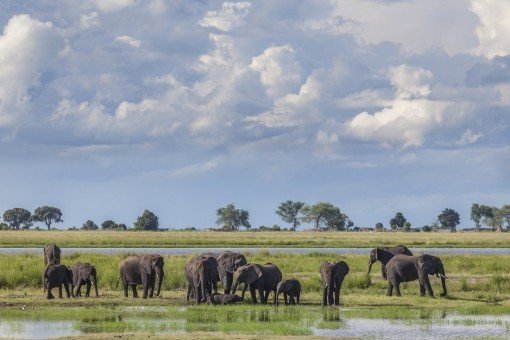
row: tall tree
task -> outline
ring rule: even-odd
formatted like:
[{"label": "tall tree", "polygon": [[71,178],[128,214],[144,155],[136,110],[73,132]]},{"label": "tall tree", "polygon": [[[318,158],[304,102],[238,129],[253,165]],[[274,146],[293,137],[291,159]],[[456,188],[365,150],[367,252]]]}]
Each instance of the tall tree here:
[{"label": "tall tree", "polygon": [[390,223],[389,221],[392,230],[399,229],[403,229],[404,225],[405,224],[407,220],[400,211],[395,214],[395,217],[390,220]]},{"label": "tall tree", "polygon": [[323,228],[333,230],[344,230],[347,217],[345,214],[342,214],[339,208],[327,202],[319,202],[311,206],[307,205],[302,208],[303,218],[302,216],[302,221],[306,223],[313,223],[316,230]]},{"label": "tall tree", "polygon": [[471,207],[471,212],[470,216],[471,218],[475,223],[476,228],[478,229],[481,227],[480,222],[482,217],[479,204],[473,203]]},{"label": "tall tree", "polygon": [[12,229],[19,230],[20,228],[27,229],[31,226],[31,213],[27,210],[23,208],[14,208],[5,211],[3,215],[3,219]]},{"label": "tall tree", "polygon": [[94,221],[88,220],[82,225],[81,229],[84,230],[97,230],[100,228],[93,222]]},{"label": "tall tree", "polygon": [[217,225],[222,225],[223,229],[232,230],[239,230],[240,227],[243,226],[247,229],[251,229],[251,225],[249,222],[249,212],[246,210],[236,209],[234,204],[230,203],[226,207],[217,209],[216,213],[217,217],[216,221]]},{"label": "tall tree", "polygon": [[449,228],[453,231],[456,231],[456,227],[460,222],[460,216],[456,211],[452,209],[446,208],[438,216],[438,220],[441,225],[442,228]]},{"label": "tall tree", "polygon": [[304,202],[295,202],[288,200],[280,204],[276,213],[283,221],[292,225],[291,230],[295,231],[300,224],[300,219],[298,215],[305,204]]},{"label": "tall tree", "polygon": [[157,216],[152,212],[146,209],[145,209],[141,216],[138,217],[136,222],[134,224],[133,229],[136,230],[158,230],[159,226],[159,220]]},{"label": "tall tree", "polygon": [[383,223],[380,222],[376,223],[375,228],[375,229],[380,231],[383,230],[384,226],[383,227]]},{"label": "tall tree", "polygon": [[105,220],[101,225],[102,229],[106,230],[117,229],[118,227],[118,225],[112,220]]},{"label": "tall tree", "polygon": [[62,217],[62,213],[60,209],[55,207],[47,206],[43,206],[37,208],[34,212],[32,219],[33,221],[45,223],[48,229],[49,230],[53,222],[58,223],[64,221],[60,218]]}]

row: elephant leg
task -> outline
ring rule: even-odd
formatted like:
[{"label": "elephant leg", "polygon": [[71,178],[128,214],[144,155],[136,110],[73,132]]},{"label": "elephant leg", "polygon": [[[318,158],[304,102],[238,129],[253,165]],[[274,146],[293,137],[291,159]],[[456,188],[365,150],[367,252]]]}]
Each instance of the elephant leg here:
[{"label": "elephant leg", "polygon": [[123,281],[124,291],[124,297],[127,298],[128,296],[128,290],[129,286],[127,282],[125,281]]},{"label": "elephant leg", "polygon": [[189,301],[190,297],[191,289],[191,287],[188,283],[187,287],[186,300],[187,301]]},{"label": "elephant leg", "polygon": [[387,295],[388,296],[392,296],[393,289],[393,285],[391,281],[388,278],[387,284],[388,282]]},{"label": "elephant leg", "polygon": [[334,303],[337,307],[339,304],[340,288],[339,286],[337,287],[335,287],[334,292]]},{"label": "elephant leg", "polygon": [[394,284],[395,289],[396,293],[396,296],[401,296],[400,287],[400,283],[397,279],[396,282]]},{"label": "elephant leg", "polygon": [[69,283],[67,282],[64,283],[64,288],[66,292],[66,297],[69,299],[71,296],[69,289]]},{"label": "elephant leg", "polygon": [[51,289],[53,288],[48,282],[47,293],[47,299],[54,299],[54,297],[52,293],[51,294]]},{"label": "elephant leg", "polygon": [[257,302],[255,287],[252,287],[250,284],[250,288],[249,286],[252,302],[254,304],[258,303]]},{"label": "elephant leg", "polygon": [[245,295],[245,293],[248,287],[248,283],[247,285],[245,282],[244,287],[242,291],[242,298],[244,301]]},{"label": "elephant leg", "polygon": [[290,304],[295,305],[296,305],[295,297],[292,293],[292,295],[290,295]]},{"label": "elephant leg", "polygon": [[327,305],[327,287],[323,287],[323,301],[322,305],[325,306]]},{"label": "elephant leg", "polygon": [[62,283],[60,283],[58,287],[59,292],[58,295],[59,298],[62,299]]},{"label": "elephant leg", "polygon": [[285,305],[288,305],[288,300],[287,295],[284,291],[283,295],[284,297],[284,301]]},{"label": "elephant leg", "polygon": [[[226,294],[230,294],[231,289],[232,285],[233,278],[233,274],[229,273],[227,273],[225,279],[224,293]],[[243,299],[244,297],[244,293],[245,289],[243,289]]]},{"label": "elephant leg", "polygon": [[87,281],[86,284],[86,295],[85,295],[87,298],[90,297],[91,282],[89,281]]},{"label": "elephant leg", "polygon": [[300,294],[298,291],[298,295],[297,293],[296,298],[297,304],[300,304]]},{"label": "elephant leg", "polygon": [[334,292],[333,288],[334,287],[328,286],[328,305],[333,305],[334,303]]},{"label": "elephant leg", "polygon": [[131,284],[132,291],[133,295],[133,298],[138,298],[137,290],[136,285],[137,284]]},{"label": "elephant leg", "polygon": [[427,291],[430,297],[434,297],[434,295],[428,276],[425,276],[424,279],[425,282],[424,283]]},{"label": "elephant leg", "polygon": [[421,281],[419,285],[420,285],[419,289],[420,287],[420,296],[424,296],[425,295],[425,291],[426,291],[425,287],[422,283]]},{"label": "elephant leg", "polygon": [[81,296],[81,288],[83,284],[81,280],[80,281],[76,289],[76,296],[82,297]]},{"label": "elephant leg", "polygon": [[258,290],[259,296],[262,304],[267,304],[267,296],[269,293],[268,291],[266,296],[266,292],[263,289],[259,287],[257,290]]}]

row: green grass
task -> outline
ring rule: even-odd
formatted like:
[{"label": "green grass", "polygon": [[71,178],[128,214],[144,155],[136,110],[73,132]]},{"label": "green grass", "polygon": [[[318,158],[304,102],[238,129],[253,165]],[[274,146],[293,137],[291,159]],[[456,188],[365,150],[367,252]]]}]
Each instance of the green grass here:
[{"label": "green grass", "polygon": [[[82,254],[62,255],[62,264],[71,265],[78,261],[87,261],[95,265],[98,270],[100,298],[90,298],[46,300],[41,287],[42,255],[5,255],[0,258],[0,320],[69,320],[82,332],[92,334],[147,334],[188,333],[196,337],[210,337],[212,333],[221,337],[225,334],[233,336],[310,336],[312,328],[336,329],[340,327],[342,318],[382,318],[386,319],[435,320],[444,314],[455,313],[465,315],[510,314],[510,255],[495,256],[483,255],[441,255],[448,276],[447,285],[449,294],[447,298],[418,297],[418,282],[403,284],[401,297],[386,297],[386,282],[381,279],[379,264],[374,265],[370,278],[366,274],[368,256],[354,255],[340,256],[336,254],[319,253],[305,254],[272,254],[264,251],[246,254],[250,263],[275,263],[282,270],[284,278],[296,277],[302,283],[303,293],[300,306],[253,306],[247,302],[234,306],[220,306],[196,305],[184,302],[185,284],[183,269],[185,262],[194,255],[165,256],[165,268],[166,278],[162,295],[155,299],[126,299],[122,297],[121,287],[116,287],[119,263],[129,254],[116,255]],[[342,304],[340,308],[321,308],[321,286],[319,268],[321,261],[337,261],[341,259],[350,265],[350,272],[344,282],[341,293]],[[437,297],[440,291],[440,279],[430,276],[434,291]]]},{"label": "green grass", "polygon": [[316,232],[308,231],[294,232],[218,232],[198,231],[194,232],[184,231],[147,232],[91,231],[29,231],[1,231],[1,242],[0,247],[41,247],[45,244],[54,242],[63,247],[261,247],[266,248],[281,247],[368,247],[401,244],[411,247],[510,247],[510,233],[392,233]]}]

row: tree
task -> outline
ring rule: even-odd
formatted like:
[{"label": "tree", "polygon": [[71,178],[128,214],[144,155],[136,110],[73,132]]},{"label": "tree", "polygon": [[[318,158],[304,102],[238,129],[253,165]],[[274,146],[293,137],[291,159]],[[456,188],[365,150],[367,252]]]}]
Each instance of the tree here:
[{"label": "tree", "polygon": [[117,229],[118,227],[118,226],[114,221],[110,220],[105,220],[101,225],[102,229],[106,230]]},{"label": "tree", "polygon": [[295,202],[288,200],[279,205],[278,209],[276,213],[283,221],[292,225],[291,230],[295,231],[300,224],[300,220],[298,217],[298,215],[305,204],[304,202]]},{"label": "tree", "polygon": [[399,229],[403,229],[404,225],[405,224],[407,220],[406,219],[401,212],[398,212],[394,215],[396,216],[389,221],[392,230]]},{"label": "tree", "polygon": [[480,226],[480,222],[482,217],[479,204],[473,203],[471,207],[471,212],[470,216],[471,218],[475,223],[476,228],[479,229],[481,225]]},{"label": "tree", "polygon": [[159,223],[158,218],[155,214],[150,211],[146,209],[145,209],[141,216],[138,217],[136,222],[134,224],[133,229],[136,230],[157,230],[159,227]]},{"label": "tree", "polygon": [[247,229],[251,228],[249,221],[249,212],[246,210],[236,209],[234,204],[230,202],[226,207],[217,209],[216,213],[217,217],[216,221],[217,225],[222,225],[222,228],[228,230],[239,230],[240,227],[243,226]]},{"label": "tree", "polygon": [[123,231],[127,230],[127,228],[126,224],[122,223],[121,223],[117,225],[117,230],[121,230]]},{"label": "tree", "polygon": [[32,225],[31,220],[31,214],[28,210],[21,208],[14,208],[5,211],[3,215],[3,220],[9,224],[10,228],[17,230],[21,229],[19,228],[28,229]]},{"label": "tree", "polygon": [[94,221],[88,220],[82,225],[81,229],[84,230],[97,230],[100,228],[93,222]]},{"label": "tree", "polygon": [[411,223],[408,221],[407,220],[404,224],[403,229],[404,231],[409,232],[411,229]]},{"label": "tree", "polygon": [[502,223],[506,223],[506,229],[509,230],[510,230],[510,205],[504,205],[502,208],[498,209],[498,212],[501,216]]},{"label": "tree", "polygon": [[345,229],[349,231],[350,230],[354,227],[354,223],[351,219],[347,218],[345,224]]},{"label": "tree", "polygon": [[379,223],[376,223],[375,228],[376,231],[382,231],[384,227],[382,223],[381,222],[377,222]]},{"label": "tree", "polygon": [[438,220],[441,225],[442,228],[449,228],[453,231],[456,231],[456,227],[460,222],[460,216],[456,211],[452,209],[446,208],[438,216]]},{"label": "tree", "polygon": [[38,207],[34,212],[33,217],[32,215],[32,220],[37,222],[41,222],[45,223],[48,229],[49,230],[53,222],[58,223],[64,221],[60,218],[62,217],[62,213],[59,208],[48,206],[41,206],[43,207]]},{"label": "tree", "polygon": [[428,225],[424,225],[421,229],[422,232],[430,232],[432,231],[432,227]]},{"label": "tree", "polygon": [[306,223],[313,223],[316,230],[323,228],[333,230],[344,230],[347,217],[345,214],[342,214],[339,208],[327,202],[319,202],[311,206],[307,205],[303,207],[302,212],[303,214],[302,221]]}]

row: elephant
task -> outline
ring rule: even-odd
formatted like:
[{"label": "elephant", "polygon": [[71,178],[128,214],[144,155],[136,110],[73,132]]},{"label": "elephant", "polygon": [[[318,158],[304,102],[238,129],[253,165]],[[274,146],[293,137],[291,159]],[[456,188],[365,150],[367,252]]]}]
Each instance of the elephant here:
[{"label": "elephant", "polygon": [[394,247],[377,247],[371,250],[370,256],[368,264],[369,265],[368,270],[368,274],[370,273],[372,265],[377,261],[381,261],[382,265],[381,266],[381,275],[384,280],[388,279],[387,278],[385,267],[386,263],[395,255],[400,254],[408,255],[409,256],[413,256],[413,254],[406,246],[402,245],[398,245]]},{"label": "elephant", "polygon": [[143,298],[146,299],[148,297],[152,298],[154,295],[154,290],[156,282],[156,278],[158,278],[158,284],[156,296],[159,296],[164,275],[164,261],[163,257],[157,254],[149,254],[142,256],[131,256],[125,259],[121,264],[119,269],[120,273],[119,280],[122,280],[124,287],[124,296],[128,298],[128,287],[131,286],[134,298],[138,298],[138,294],[136,288],[137,285],[141,284],[143,289]]},{"label": "elephant", "polygon": [[72,290],[73,273],[69,267],[62,265],[51,264],[46,266],[43,272],[43,282],[44,288],[47,294],[47,299],[53,299],[54,297],[50,290],[53,288],[59,288],[59,298],[62,298],[62,287],[63,285],[66,292],[67,298],[74,297]]},{"label": "elephant", "polygon": [[215,257],[203,254],[195,258],[190,259],[186,264],[184,269],[187,283],[187,288],[186,301],[189,301],[190,297],[193,297],[197,303],[206,302],[208,297],[213,293],[217,293],[217,282],[219,277],[217,268],[218,266]]},{"label": "elephant", "polygon": [[45,245],[44,250],[44,262],[45,266],[52,264],[60,264],[61,250],[56,244],[52,243],[50,244]]},{"label": "elephant", "polygon": [[345,261],[340,261],[336,263],[323,262],[321,265],[320,270],[322,280],[323,290],[323,306],[330,305],[339,305],[340,290],[345,277],[349,272],[349,267]]},{"label": "elephant", "polygon": [[76,291],[74,293],[74,297],[81,297],[81,286],[85,284],[86,286],[86,290],[85,297],[89,297],[91,285],[94,285],[96,297],[98,297],[97,278],[97,272],[94,266],[93,266],[88,263],[83,263],[79,262],[72,266],[71,268],[73,276],[72,288],[74,292],[74,287],[76,287]]},{"label": "elephant", "polygon": [[224,290],[224,294],[229,294],[231,291],[233,281],[233,277],[234,273],[238,268],[247,264],[248,263],[244,255],[236,252],[224,251],[219,254],[217,258],[218,265],[218,269],[219,277],[222,283]]},{"label": "elephant", "polygon": [[242,292],[242,297],[244,300],[244,295],[247,288],[249,285],[252,302],[253,304],[257,304],[256,294],[256,290],[258,290],[261,303],[267,304],[268,297],[270,292],[274,291],[274,303],[276,304],[277,297],[276,295],[278,283],[282,280],[282,274],[279,268],[275,265],[271,263],[266,263],[265,265],[253,264],[248,264],[240,267],[234,272],[235,282],[233,289],[233,293],[234,295],[239,284],[246,283]]},{"label": "elephant", "polygon": [[[280,304],[279,303],[279,293],[283,293],[285,305],[290,304],[296,305],[296,300],[299,305],[299,301],[301,292],[301,287],[300,282],[296,279],[292,278],[280,281],[277,286],[276,297],[276,305]],[[289,296],[289,301],[287,300]]]},{"label": "elephant", "polygon": [[233,304],[237,302],[242,302],[243,298],[235,294],[222,294],[214,293],[210,295],[208,300],[210,304],[218,305],[219,304],[224,305],[229,304]]},{"label": "elephant", "polygon": [[429,296],[434,297],[433,291],[431,287],[428,275],[435,275],[441,278],[443,292],[439,296],[447,296],[447,291],[445,281],[446,277],[444,267],[440,258],[435,256],[425,254],[421,256],[396,255],[387,262],[386,267],[388,287],[387,295],[392,297],[393,288],[395,288],[397,297],[401,295],[399,286],[401,282],[411,282],[409,281],[419,280],[420,288],[420,295],[423,296],[427,290]]}]

